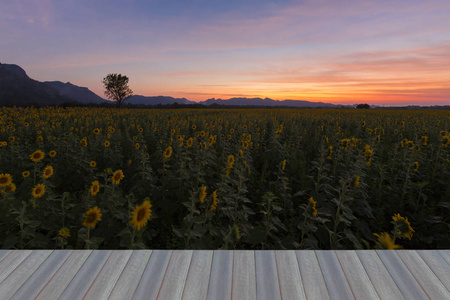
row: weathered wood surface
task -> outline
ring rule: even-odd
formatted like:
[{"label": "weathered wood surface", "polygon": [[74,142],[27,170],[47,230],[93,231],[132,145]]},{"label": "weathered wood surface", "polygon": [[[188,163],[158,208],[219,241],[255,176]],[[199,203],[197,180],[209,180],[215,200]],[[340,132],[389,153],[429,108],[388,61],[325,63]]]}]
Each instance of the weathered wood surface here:
[{"label": "weathered wood surface", "polygon": [[127,250],[123,251],[101,250],[27,250],[20,251],[0,250],[0,299],[215,299],[450,299],[450,250],[346,251],[270,251],[174,250]]}]

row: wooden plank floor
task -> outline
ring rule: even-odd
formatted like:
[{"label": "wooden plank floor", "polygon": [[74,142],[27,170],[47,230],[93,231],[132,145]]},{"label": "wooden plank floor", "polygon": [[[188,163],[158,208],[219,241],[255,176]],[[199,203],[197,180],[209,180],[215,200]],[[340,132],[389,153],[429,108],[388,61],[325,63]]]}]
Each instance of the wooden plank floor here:
[{"label": "wooden plank floor", "polygon": [[121,251],[103,250],[25,250],[21,251],[0,250],[0,299],[215,299],[421,299],[450,299],[450,250],[346,251],[272,251],[170,250],[125,250]]}]

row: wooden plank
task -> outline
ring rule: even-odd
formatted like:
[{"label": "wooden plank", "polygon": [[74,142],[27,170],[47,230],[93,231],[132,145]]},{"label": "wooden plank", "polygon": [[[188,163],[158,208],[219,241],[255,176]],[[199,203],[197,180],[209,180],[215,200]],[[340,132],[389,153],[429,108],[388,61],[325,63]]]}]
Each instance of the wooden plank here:
[{"label": "wooden plank", "polygon": [[153,250],[144,272],[140,281],[133,296],[133,299],[156,299],[168,265],[173,250]]},{"label": "wooden plank", "polygon": [[329,294],[334,298],[341,299],[354,299],[354,296],[345,275],[339,262],[334,251],[329,251],[319,250],[315,251]]},{"label": "wooden plank", "polygon": [[280,289],[282,299],[307,299],[303,289],[303,284],[301,278],[300,271],[298,265],[297,258],[294,250],[286,250],[284,251],[275,251],[276,263],[277,267],[277,271],[279,279]]},{"label": "wooden plank", "polygon": [[120,300],[127,299],[131,298],[135,291],[139,283],[152,252],[152,250],[134,250],[123,271],[115,285],[108,299],[115,299]]},{"label": "wooden plank", "polygon": [[378,295],[382,299],[405,299],[388,271],[381,260],[377,253],[373,250],[357,250],[355,251],[359,258],[368,276]]},{"label": "wooden plank", "polygon": [[450,265],[437,251],[433,250],[418,250],[417,252],[426,263],[433,272],[439,279],[444,286],[445,286],[448,291],[450,291]]},{"label": "wooden plank", "polygon": [[52,252],[51,250],[37,250],[39,251],[34,251],[26,257],[26,259],[21,262],[9,275],[0,285],[0,299],[10,299],[15,292],[26,282],[39,267],[48,257]]},{"label": "wooden plank", "polygon": [[121,274],[132,253],[132,250],[117,250],[112,252],[112,253],[91,285],[84,298],[85,299],[90,299],[94,300],[99,299],[106,299],[109,295],[114,287],[114,286]]},{"label": "wooden plank", "polygon": [[420,256],[415,250],[401,250],[395,252],[401,259],[410,271],[427,295],[432,299],[450,299],[450,294],[441,282]]},{"label": "wooden plank", "polygon": [[12,250],[0,250],[0,263],[1,261],[1,260],[12,252]]},{"label": "wooden plank", "polygon": [[213,250],[197,250],[193,252],[193,253],[183,292],[182,299],[186,300],[191,299],[206,299],[207,295],[210,275],[213,255]]},{"label": "wooden plank", "polygon": [[15,270],[17,266],[19,266],[22,262],[24,260],[32,253],[32,250],[15,250],[17,251],[12,251],[10,254],[3,258],[3,259],[0,263],[0,283],[4,281],[9,275],[9,274]]},{"label": "wooden plank", "polygon": [[270,299],[272,300],[281,299],[281,296],[277,268],[274,251],[270,251],[256,250],[255,253],[256,281],[256,285],[257,299]]},{"label": "wooden plank", "polygon": [[13,296],[11,299],[33,299],[37,296],[39,292],[52,277],[57,271],[60,267],[70,255],[73,251],[54,251],[39,267],[33,274],[20,288]]},{"label": "wooden plank", "polygon": [[110,256],[112,252],[111,250],[94,250],[84,262],[84,263],[72,280],[63,292],[60,297],[66,299],[82,299],[86,293],[101,270],[103,266]]},{"label": "wooden plank", "polygon": [[227,299],[231,299],[232,286],[233,264],[233,251],[215,250],[213,254],[213,258],[212,263],[208,290],[207,299],[216,300]]},{"label": "wooden plank", "polygon": [[343,251],[334,251],[338,259],[344,273],[346,277],[352,292],[356,299],[379,299],[378,295],[365,270],[362,264],[355,251],[341,250]]},{"label": "wooden plank", "polygon": [[232,299],[256,299],[256,279],[255,258],[253,250],[238,250],[233,252],[233,270],[232,295]]},{"label": "wooden plank", "polygon": [[63,264],[57,271],[50,280],[43,288],[39,293],[36,298],[37,300],[58,299],[82,266],[83,264],[92,252],[92,250],[78,250],[73,252],[66,260]]},{"label": "wooden plank", "polygon": [[158,299],[181,299],[189,268],[192,256],[192,250],[177,250],[173,251],[158,294]]},{"label": "wooden plank", "polygon": [[420,286],[414,277],[397,254],[395,252],[397,251],[387,250],[376,250],[376,252],[382,261],[384,265],[392,277],[405,298],[408,299],[429,299],[429,298]]},{"label": "wooden plank", "polygon": [[445,260],[450,264],[450,250],[438,250],[438,252],[444,259]]},{"label": "wooden plank", "polygon": [[303,250],[301,251],[295,251],[297,258],[302,281],[305,294],[307,299],[330,299],[325,281],[319,265],[315,251],[311,250]]}]

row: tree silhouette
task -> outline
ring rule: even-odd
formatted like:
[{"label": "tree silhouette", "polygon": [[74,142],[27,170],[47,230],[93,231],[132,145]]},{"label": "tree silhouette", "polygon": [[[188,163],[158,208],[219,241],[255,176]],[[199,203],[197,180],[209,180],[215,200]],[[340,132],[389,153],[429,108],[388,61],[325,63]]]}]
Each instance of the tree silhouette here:
[{"label": "tree silhouette", "polygon": [[118,106],[120,107],[124,101],[133,95],[133,91],[128,87],[129,78],[123,75],[113,73],[115,74],[109,74],[101,81],[104,85],[105,89],[105,95],[110,99],[116,101]]},{"label": "tree silhouette", "polygon": [[370,109],[370,105],[368,104],[359,104],[355,107],[358,109]]}]

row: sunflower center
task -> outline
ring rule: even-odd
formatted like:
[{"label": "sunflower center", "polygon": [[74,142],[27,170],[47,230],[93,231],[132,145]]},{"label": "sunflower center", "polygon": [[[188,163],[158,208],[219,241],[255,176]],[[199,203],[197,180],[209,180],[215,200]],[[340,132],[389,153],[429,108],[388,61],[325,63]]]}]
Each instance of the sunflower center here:
[{"label": "sunflower center", "polygon": [[145,208],[142,208],[138,210],[137,217],[137,221],[139,222],[145,218],[146,212],[145,213]]},{"label": "sunflower center", "polygon": [[7,183],[7,178],[5,177],[0,177],[0,184],[4,184]]},{"label": "sunflower center", "polygon": [[86,220],[87,223],[91,223],[95,222],[97,218],[97,214],[95,213],[91,213],[87,215]]}]

